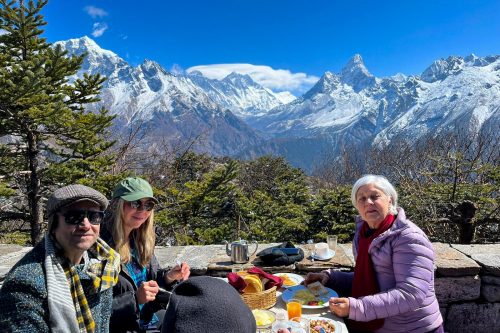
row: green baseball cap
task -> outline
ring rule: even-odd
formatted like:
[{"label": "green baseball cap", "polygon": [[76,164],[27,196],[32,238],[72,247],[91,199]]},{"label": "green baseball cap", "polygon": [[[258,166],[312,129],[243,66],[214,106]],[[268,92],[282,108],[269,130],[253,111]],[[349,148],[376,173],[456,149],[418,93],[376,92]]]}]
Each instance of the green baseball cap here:
[{"label": "green baseball cap", "polygon": [[137,177],[128,177],[119,182],[115,188],[112,197],[115,198],[120,198],[126,201],[135,201],[144,198],[150,198],[158,204],[158,199],[154,198],[153,191],[149,183],[145,180],[141,178]]}]

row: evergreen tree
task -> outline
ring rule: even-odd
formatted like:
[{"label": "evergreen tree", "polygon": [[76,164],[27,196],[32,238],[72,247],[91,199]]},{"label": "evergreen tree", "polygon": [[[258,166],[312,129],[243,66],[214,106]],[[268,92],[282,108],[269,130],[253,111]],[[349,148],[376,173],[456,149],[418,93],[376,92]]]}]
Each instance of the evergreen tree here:
[{"label": "evergreen tree", "polygon": [[191,171],[175,174],[183,180],[188,174],[192,174],[191,180],[183,182],[173,181],[173,186],[165,190],[165,201],[169,203],[165,210],[159,212],[155,217],[156,222],[168,232],[163,236],[178,244],[209,244],[218,243],[225,239],[232,239],[239,230],[236,204],[238,193],[233,182],[237,175],[238,165],[233,159],[223,164],[215,163],[208,169],[203,165],[204,172],[195,177],[202,165],[197,162],[205,161],[207,156],[191,154],[183,156],[175,161],[173,165],[184,164],[182,160],[193,167]]},{"label": "evergreen tree", "polygon": [[254,239],[275,242],[290,240],[294,242],[305,241],[309,233],[307,223],[309,219],[307,208],[312,198],[306,182],[306,176],[301,170],[291,167],[283,157],[264,156],[248,162],[242,162],[241,172],[238,178],[238,185],[243,192],[239,203],[241,218],[241,222],[249,226],[249,233]]},{"label": "evergreen tree", "polygon": [[114,143],[105,140],[104,136],[113,119],[104,108],[94,113],[86,111],[86,105],[98,101],[97,97],[104,79],[98,75],[84,75],[82,79],[73,79],[82,65],[84,55],[68,57],[67,52],[58,47],[52,47],[42,36],[42,28],[46,23],[41,13],[42,8],[47,4],[47,0],[14,1],[0,0],[0,31],[4,31],[0,38],[0,136],[4,144],[0,149],[2,153],[0,161],[0,176],[4,176],[4,180],[19,187],[28,205],[32,244],[41,239],[43,218],[42,199],[53,185],[60,185],[77,182],[90,184],[102,190],[108,186],[97,182],[99,176],[113,161],[113,156],[105,156],[105,152]]}]

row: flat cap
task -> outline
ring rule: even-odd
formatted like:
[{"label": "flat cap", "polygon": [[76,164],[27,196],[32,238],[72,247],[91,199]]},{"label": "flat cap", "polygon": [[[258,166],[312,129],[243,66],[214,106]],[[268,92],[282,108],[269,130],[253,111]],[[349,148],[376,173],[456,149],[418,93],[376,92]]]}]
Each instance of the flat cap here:
[{"label": "flat cap", "polygon": [[78,184],[73,184],[75,185],[70,185],[57,189],[51,196],[48,200],[46,208],[48,217],[59,211],[60,209],[77,202],[84,201],[90,201],[95,203],[99,205],[102,210],[106,209],[109,203],[107,199],[103,194],[98,191],[87,186]]}]

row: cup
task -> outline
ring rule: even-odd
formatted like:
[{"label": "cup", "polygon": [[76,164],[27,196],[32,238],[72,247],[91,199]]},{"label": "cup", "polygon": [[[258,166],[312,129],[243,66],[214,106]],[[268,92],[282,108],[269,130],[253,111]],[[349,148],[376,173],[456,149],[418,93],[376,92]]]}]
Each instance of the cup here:
[{"label": "cup", "polygon": [[302,309],[301,304],[298,300],[292,299],[286,304],[287,309],[288,319],[290,320],[293,318],[300,318],[302,315]]},{"label": "cup", "polygon": [[338,239],[336,235],[328,235],[327,238],[327,243],[329,248],[335,253],[337,245],[337,241]]},{"label": "cup", "polygon": [[328,257],[329,253],[329,248],[327,243],[321,242],[322,243],[317,243],[315,246],[315,250],[316,256],[320,258],[324,258]]}]

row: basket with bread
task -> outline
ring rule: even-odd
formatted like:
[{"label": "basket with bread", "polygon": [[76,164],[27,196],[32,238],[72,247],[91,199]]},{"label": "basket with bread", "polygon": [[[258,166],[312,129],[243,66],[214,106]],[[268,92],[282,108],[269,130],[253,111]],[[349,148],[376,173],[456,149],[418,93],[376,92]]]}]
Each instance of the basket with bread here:
[{"label": "basket with bread", "polygon": [[227,277],[229,283],[239,291],[244,302],[248,305],[250,309],[268,309],[272,307],[276,304],[276,291],[283,285],[283,280],[279,277],[265,272],[261,269],[257,267],[254,267],[248,270],[235,273],[228,273]]}]

